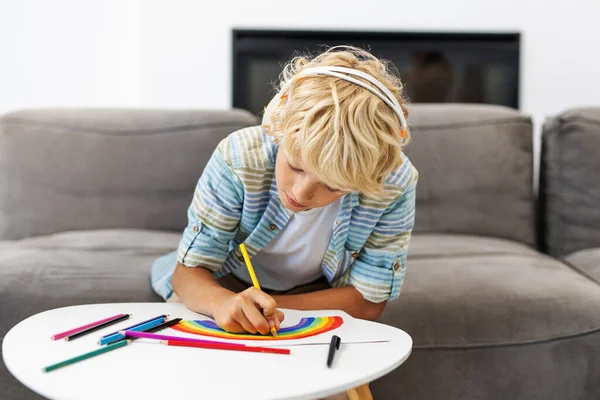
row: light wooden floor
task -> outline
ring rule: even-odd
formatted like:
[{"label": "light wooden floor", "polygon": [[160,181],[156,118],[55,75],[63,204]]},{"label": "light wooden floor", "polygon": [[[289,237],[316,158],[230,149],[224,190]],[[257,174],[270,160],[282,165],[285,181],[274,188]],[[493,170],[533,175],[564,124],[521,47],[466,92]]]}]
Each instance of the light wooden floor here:
[{"label": "light wooden floor", "polygon": [[338,394],[333,396],[330,396],[322,400],[373,400],[369,387],[368,383],[364,385],[360,386],[347,391],[348,392]]}]

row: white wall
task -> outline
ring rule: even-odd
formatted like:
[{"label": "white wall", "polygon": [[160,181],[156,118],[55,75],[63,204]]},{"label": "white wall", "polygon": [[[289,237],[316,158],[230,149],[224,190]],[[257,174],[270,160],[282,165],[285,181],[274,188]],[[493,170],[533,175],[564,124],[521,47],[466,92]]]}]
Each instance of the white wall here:
[{"label": "white wall", "polygon": [[522,33],[522,71],[521,109],[540,122],[546,116],[570,107],[585,105],[600,105],[600,74],[596,72],[600,64],[600,26],[596,21],[600,13],[600,0],[573,0],[565,2],[552,2],[545,0],[506,0],[502,1],[466,0],[404,0],[352,0],[254,1],[239,0],[202,2],[191,0],[160,1],[151,0],[143,2],[144,60],[144,100],[146,105],[157,106],[210,107],[226,108],[231,104],[230,69],[230,31],[232,27],[298,29],[417,30],[454,31],[518,31]]},{"label": "white wall", "polygon": [[182,0],[0,0],[0,113],[23,107],[68,106],[199,107],[228,108],[230,104],[230,31],[232,27],[244,28],[477,31],[518,31],[522,32],[522,81],[521,110],[532,115],[538,124],[546,116],[570,107],[585,105],[600,105],[600,75],[596,72],[600,63],[600,24],[594,24],[600,12],[600,0],[572,0],[564,3],[539,0],[452,0],[370,0],[305,0],[301,2],[229,0],[214,1]]},{"label": "white wall", "polygon": [[[27,107],[135,106],[143,103],[141,88],[141,50],[135,51],[140,48],[141,38],[136,32],[136,21],[140,18],[139,3],[115,0],[88,1],[82,0],[0,0],[0,113]],[[141,26],[137,23],[137,31]]]}]

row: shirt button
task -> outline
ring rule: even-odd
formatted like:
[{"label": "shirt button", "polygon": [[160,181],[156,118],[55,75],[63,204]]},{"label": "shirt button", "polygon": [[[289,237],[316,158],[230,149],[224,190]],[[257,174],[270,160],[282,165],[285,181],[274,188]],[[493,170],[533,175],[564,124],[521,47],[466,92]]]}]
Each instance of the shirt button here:
[{"label": "shirt button", "polygon": [[194,232],[198,232],[199,231],[199,227],[198,226],[194,226],[193,229]]},{"label": "shirt button", "polygon": [[243,262],[244,261],[244,257],[243,256],[239,256],[238,259],[238,261]]},{"label": "shirt button", "polygon": [[277,226],[275,224],[271,224],[269,227],[270,230],[273,231],[277,229]]},{"label": "shirt button", "polygon": [[352,255],[353,258],[355,259],[359,258],[359,254],[360,255],[358,252],[354,252]]},{"label": "shirt button", "polygon": [[401,268],[401,264],[397,262],[393,265],[394,272],[395,270],[396,272]]}]

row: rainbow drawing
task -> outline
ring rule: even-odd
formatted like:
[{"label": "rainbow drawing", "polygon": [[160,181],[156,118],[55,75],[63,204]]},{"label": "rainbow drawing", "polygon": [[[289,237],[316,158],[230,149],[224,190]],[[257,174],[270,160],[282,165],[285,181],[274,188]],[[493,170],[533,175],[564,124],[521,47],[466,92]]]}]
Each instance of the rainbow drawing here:
[{"label": "rainbow drawing", "polygon": [[230,333],[223,330],[212,320],[187,320],[173,326],[170,328],[183,332],[207,336],[223,339],[250,340],[288,340],[301,339],[322,334],[340,327],[343,323],[342,317],[338,316],[326,316],[322,317],[306,317],[301,319],[296,325],[283,328],[280,329],[276,337],[270,335],[252,334],[249,333],[243,334]]}]

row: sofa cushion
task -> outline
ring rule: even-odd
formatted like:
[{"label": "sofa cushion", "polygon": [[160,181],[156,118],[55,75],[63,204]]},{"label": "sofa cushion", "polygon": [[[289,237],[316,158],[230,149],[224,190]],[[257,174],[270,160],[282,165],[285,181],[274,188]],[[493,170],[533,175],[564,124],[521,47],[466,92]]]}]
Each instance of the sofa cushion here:
[{"label": "sofa cushion", "polygon": [[[417,398],[467,398],[471,399],[500,398],[537,398],[541,399],[586,398],[586,387],[596,385],[592,394],[598,396],[600,391],[596,384],[600,379],[600,369],[592,359],[600,354],[600,286],[565,264],[517,243],[481,237],[415,234],[412,239],[405,281],[399,298],[387,305],[381,318],[382,322],[399,327],[409,333],[414,341],[414,351],[406,364],[371,386],[375,396],[396,387],[402,387]],[[585,338],[587,357],[574,359],[581,356],[577,350]],[[539,384],[553,379],[556,384],[544,387]],[[524,392],[501,392],[510,387]],[[596,335],[596,341],[589,339],[589,335]]]},{"label": "sofa cushion", "polygon": [[510,240],[468,235],[426,234],[414,234],[411,241],[409,249],[409,256],[411,260],[419,259],[467,257],[482,255],[490,256],[495,255],[520,255],[539,256],[539,252],[529,246]]},{"label": "sofa cushion", "polygon": [[186,211],[191,201],[194,189],[206,163],[219,142],[229,133],[257,123],[256,117],[244,110],[166,110],[118,109],[41,109],[16,111],[0,117],[0,239],[6,240],[45,235],[58,232],[94,229],[148,229],[181,231],[186,224]]},{"label": "sofa cushion", "polygon": [[[415,332],[415,346],[448,346],[510,344],[561,337],[600,327],[600,286],[563,263],[519,244],[487,238],[463,236],[414,234],[412,240],[405,280],[400,297],[393,307],[386,308],[387,321],[405,328],[409,334]],[[440,247],[444,251],[450,246],[458,250],[442,255],[436,253]]]},{"label": "sofa cushion", "polygon": [[593,249],[582,250],[565,257],[565,261],[572,265],[576,269],[597,282],[600,283],[600,248],[591,248]]},{"label": "sofa cushion", "polygon": [[174,233],[137,230],[101,230],[95,231],[68,232],[41,237],[37,237],[14,241],[0,241],[0,305],[0,324],[9,324],[18,322],[15,312],[22,317],[28,316],[43,310],[70,305],[97,302],[158,301],[158,297],[154,295],[149,283],[150,265],[155,258],[176,248],[181,235]]},{"label": "sofa cushion", "polygon": [[568,110],[546,121],[543,128],[540,179],[540,194],[544,224],[545,248],[549,254],[562,257],[579,250],[600,247],[600,206],[600,181],[598,174],[600,167],[600,107],[588,107]]},{"label": "sofa cushion", "polygon": [[36,313],[59,307],[90,303],[161,301],[151,289],[149,280],[150,266],[153,260],[176,247],[180,238],[180,234],[137,230],[101,230],[93,231],[70,232],[20,240],[0,242],[0,327],[0,337],[21,320]]},{"label": "sofa cushion", "polygon": [[420,173],[416,196],[417,209],[414,232],[423,233],[444,233],[482,235],[510,239],[531,245],[535,245],[535,215],[534,211],[532,125],[530,118],[513,109],[492,105],[458,104],[415,104],[410,107],[408,121],[414,141],[407,147],[407,154]]},{"label": "sofa cushion", "polygon": [[[176,248],[181,234],[137,230],[100,230],[92,231],[69,232],[14,241],[0,241],[0,342],[4,337],[7,331],[23,319],[40,312],[55,308],[88,303],[161,301],[150,288],[149,276],[151,263],[155,258]],[[3,363],[0,363],[0,397],[4,399],[38,399],[42,398],[20,384],[10,375]]]}]

